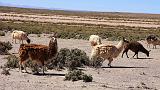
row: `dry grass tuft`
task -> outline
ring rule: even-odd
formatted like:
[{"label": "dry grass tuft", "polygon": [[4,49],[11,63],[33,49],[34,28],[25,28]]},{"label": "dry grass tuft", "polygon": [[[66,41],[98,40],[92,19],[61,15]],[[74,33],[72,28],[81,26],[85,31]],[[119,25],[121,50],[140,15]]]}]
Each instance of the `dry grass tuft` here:
[{"label": "dry grass tuft", "polygon": [[83,82],[92,82],[93,79],[91,75],[84,74],[81,70],[72,70],[74,71],[70,71],[65,75],[65,79],[63,80],[69,80],[74,81],[83,80]]},{"label": "dry grass tuft", "polygon": [[7,55],[11,53],[7,52],[12,49],[12,44],[9,42],[0,42],[0,54],[3,55]]},{"label": "dry grass tuft", "polygon": [[2,69],[4,70],[0,73],[7,76],[8,75],[10,75],[9,69],[10,70],[9,68],[8,70],[5,68]]}]

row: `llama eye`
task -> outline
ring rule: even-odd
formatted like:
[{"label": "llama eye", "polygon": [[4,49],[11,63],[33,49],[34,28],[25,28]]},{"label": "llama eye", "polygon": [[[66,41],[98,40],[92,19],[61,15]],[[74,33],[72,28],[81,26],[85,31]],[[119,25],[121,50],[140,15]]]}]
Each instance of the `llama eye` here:
[{"label": "llama eye", "polygon": [[54,42],[55,40],[54,36],[53,38],[52,38]]}]

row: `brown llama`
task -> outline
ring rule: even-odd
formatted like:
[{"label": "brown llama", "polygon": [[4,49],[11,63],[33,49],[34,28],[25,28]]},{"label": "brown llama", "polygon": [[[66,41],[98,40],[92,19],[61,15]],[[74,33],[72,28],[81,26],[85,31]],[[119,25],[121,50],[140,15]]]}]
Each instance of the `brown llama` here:
[{"label": "brown llama", "polygon": [[44,65],[48,63],[46,62],[49,62],[51,58],[55,57],[57,53],[58,49],[57,43],[57,39],[54,37],[52,37],[49,43],[49,46],[44,45],[32,44],[21,44],[19,50],[19,55],[20,59],[19,63],[20,67],[19,68],[22,73],[22,71],[21,67],[23,66],[26,72],[27,72],[25,65],[25,62],[28,61],[26,60],[30,58],[32,61],[35,61],[43,66],[42,69],[43,67],[43,75],[44,73]]},{"label": "brown llama", "polygon": [[126,53],[127,58],[129,58],[127,52],[128,54],[128,50],[130,50],[136,53],[134,55],[133,58],[136,54],[138,59],[139,57],[138,56],[138,52],[140,52],[145,53],[149,58],[149,52],[151,51],[146,50],[141,43],[140,43],[136,41],[132,41],[134,42],[130,42],[125,45],[124,50],[122,54],[122,58],[123,58],[123,54]]}]

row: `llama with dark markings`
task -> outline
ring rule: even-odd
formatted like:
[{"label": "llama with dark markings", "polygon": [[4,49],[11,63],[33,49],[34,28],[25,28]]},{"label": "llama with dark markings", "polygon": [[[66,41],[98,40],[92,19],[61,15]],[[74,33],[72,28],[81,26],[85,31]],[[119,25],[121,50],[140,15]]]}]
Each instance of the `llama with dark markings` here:
[{"label": "llama with dark markings", "polygon": [[111,62],[112,62],[114,58],[117,58],[123,49],[125,44],[129,42],[127,41],[123,38],[117,45],[114,45],[102,44],[94,46],[91,53],[91,59],[92,61],[96,59],[96,57],[99,57],[105,59],[103,60],[108,60],[109,61],[108,66],[112,67],[111,66]]},{"label": "llama with dark markings", "polygon": [[154,49],[155,47],[156,49],[156,45],[160,45],[160,41],[158,37],[155,35],[150,35],[148,36],[147,36],[146,40],[147,44],[147,48],[148,46],[150,49],[150,44],[152,44]]}]

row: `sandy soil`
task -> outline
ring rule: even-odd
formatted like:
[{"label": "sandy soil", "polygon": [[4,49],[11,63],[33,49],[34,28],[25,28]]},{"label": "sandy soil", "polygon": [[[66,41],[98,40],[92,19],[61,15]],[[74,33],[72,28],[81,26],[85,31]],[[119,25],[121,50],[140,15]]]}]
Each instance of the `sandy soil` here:
[{"label": "sandy soil", "polygon": [[[124,56],[124,58],[119,57],[112,62],[113,67],[109,68],[107,65],[108,61],[104,61],[102,68],[98,69],[99,70],[92,68],[87,67],[83,68],[84,72],[93,76],[93,82],[86,83],[82,81],[78,81],[74,82],[70,81],[63,81],[65,73],[67,73],[67,70],[60,71],[50,70],[46,71],[47,75],[42,76],[42,75],[39,76],[25,73],[21,73],[18,69],[11,69],[10,71],[11,75],[6,76],[0,74],[0,89],[3,90],[39,90],[41,89],[46,90],[44,89],[51,90],[105,90],[103,89],[110,90],[147,90],[145,89],[154,90],[160,90],[160,57],[159,53],[160,53],[160,47],[158,47],[159,49],[154,49],[148,48],[146,49],[151,50],[150,56],[148,59],[145,54],[141,53],[139,53],[139,57],[143,57],[140,59],[126,58],[126,56]],[[62,48],[78,48],[84,50],[89,56],[91,49],[87,40],[64,39],[58,39],[58,43],[59,49]],[[30,37],[32,41],[32,43],[44,44],[48,44],[49,40],[48,36],[43,35],[42,34],[40,38],[35,35],[30,35]],[[16,53],[18,52],[19,44],[13,44],[13,48],[10,52]],[[11,37],[9,37],[9,34],[3,37],[0,37],[0,41],[11,41]],[[7,56],[1,55],[0,56],[0,66],[3,65],[7,61],[3,58]],[[103,43],[107,43],[116,44],[119,42],[114,41],[114,42],[103,40]],[[145,47],[147,46],[146,45],[144,41],[140,41]],[[131,52],[128,53],[130,57],[134,54]],[[2,69],[0,69],[1,73]]]}]

